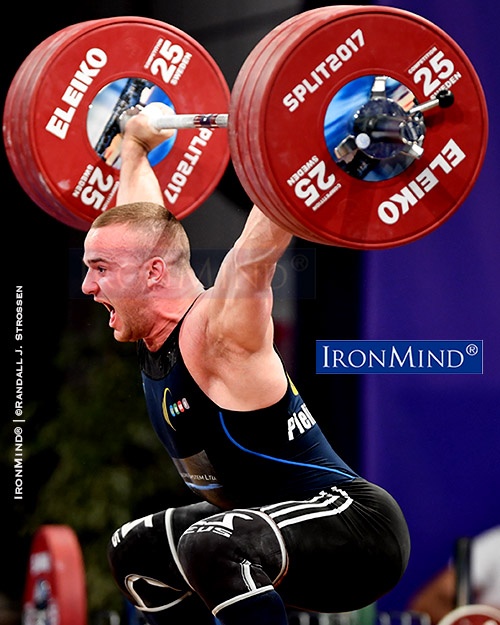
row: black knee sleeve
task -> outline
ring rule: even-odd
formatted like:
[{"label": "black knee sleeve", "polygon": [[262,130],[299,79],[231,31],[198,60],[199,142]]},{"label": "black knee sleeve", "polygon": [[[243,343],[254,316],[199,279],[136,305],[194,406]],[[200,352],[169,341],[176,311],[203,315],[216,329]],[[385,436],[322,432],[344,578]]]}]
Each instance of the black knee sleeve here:
[{"label": "black knee sleeve", "polygon": [[179,570],[171,522],[170,523],[171,510],[167,510],[125,524],[113,534],[108,549],[108,559],[115,579],[122,592],[133,605],[146,612],[162,610],[175,605],[191,594],[191,590]]},{"label": "black knee sleeve", "polygon": [[228,602],[233,602],[268,590],[278,583],[287,570],[287,553],[281,533],[270,517],[256,510],[240,509],[217,514],[191,525],[180,538],[178,546],[178,553],[180,564],[190,585],[201,597],[214,614]]}]

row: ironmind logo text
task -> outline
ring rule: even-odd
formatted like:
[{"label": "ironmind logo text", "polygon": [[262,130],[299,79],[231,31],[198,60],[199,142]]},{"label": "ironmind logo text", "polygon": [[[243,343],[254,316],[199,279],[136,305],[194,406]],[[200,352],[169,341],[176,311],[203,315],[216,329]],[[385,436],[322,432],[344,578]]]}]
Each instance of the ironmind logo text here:
[{"label": "ironmind logo text", "polygon": [[483,348],[482,341],[324,341],[317,340],[316,345],[316,373],[321,374],[397,373],[453,373],[467,373],[472,374],[483,373]]}]

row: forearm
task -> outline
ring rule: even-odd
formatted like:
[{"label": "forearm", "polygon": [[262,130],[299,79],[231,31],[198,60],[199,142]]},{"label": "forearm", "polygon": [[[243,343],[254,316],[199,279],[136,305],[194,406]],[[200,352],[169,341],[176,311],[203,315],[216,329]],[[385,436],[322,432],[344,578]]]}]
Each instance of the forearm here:
[{"label": "forearm", "polygon": [[222,264],[215,285],[217,289],[222,289],[227,297],[250,298],[267,292],[271,297],[270,288],[277,264],[291,241],[292,235],[270,220],[258,207],[254,206],[249,214],[242,232]]},{"label": "forearm", "polygon": [[251,211],[241,234],[226,257],[220,269],[215,284],[216,289],[222,291],[228,299],[236,298],[240,306],[256,297],[262,305],[263,297],[272,300],[271,286],[278,262],[291,241],[292,235],[273,222],[259,209],[255,205]]},{"label": "forearm", "polygon": [[122,163],[120,173],[120,181],[117,196],[117,204],[123,204],[137,202],[151,202],[164,205],[162,192],[157,178],[147,158],[148,153],[145,147],[134,139],[125,136],[121,148]]},{"label": "forearm", "polygon": [[136,202],[151,202],[164,205],[163,196],[159,182],[153,169],[149,162],[148,157],[149,152],[173,135],[174,129],[157,129],[152,126],[151,121],[153,117],[173,111],[167,106],[157,101],[145,107],[140,113],[131,114],[125,124],[121,148],[121,155],[122,163],[120,173],[120,182],[117,197],[117,203],[122,204]]},{"label": "forearm", "polygon": [[291,242],[292,234],[282,228],[266,216],[257,206],[253,206],[241,235],[235,243],[234,250],[244,264],[248,263],[257,266],[275,266]]}]

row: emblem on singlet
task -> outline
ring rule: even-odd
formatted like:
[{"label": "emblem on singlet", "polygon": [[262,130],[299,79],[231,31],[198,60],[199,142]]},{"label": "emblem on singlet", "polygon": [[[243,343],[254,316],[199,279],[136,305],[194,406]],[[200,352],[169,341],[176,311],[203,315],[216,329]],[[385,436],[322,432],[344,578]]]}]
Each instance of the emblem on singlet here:
[{"label": "emblem on singlet", "polygon": [[[166,387],[163,394],[162,403],[162,411],[164,418],[167,423],[175,432],[175,428],[176,429],[172,423],[171,418],[177,416],[190,408],[189,404],[186,398],[181,398],[183,399],[174,402],[172,394],[168,387]],[[169,394],[172,401],[169,401]]]},{"label": "emblem on singlet", "polygon": [[175,430],[175,429],[170,419],[170,417],[167,405],[167,394],[171,392],[170,391],[168,387],[166,387],[163,394],[162,405],[162,410],[164,418],[167,423],[171,428]]}]

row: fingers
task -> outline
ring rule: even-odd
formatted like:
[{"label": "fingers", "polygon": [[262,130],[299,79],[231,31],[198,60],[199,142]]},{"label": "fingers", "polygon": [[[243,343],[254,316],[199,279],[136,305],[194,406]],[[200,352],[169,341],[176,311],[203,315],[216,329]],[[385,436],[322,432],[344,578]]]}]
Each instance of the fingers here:
[{"label": "fingers", "polygon": [[165,137],[169,138],[173,135],[174,131],[173,129],[162,128],[158,122],[164,117],[175,115],[175,111],[167,105],[161,102],[152,102],[142,109],[141,114],[146,116],[148,118],[151,129]]},{"label": "fingers", "polygon": [[149,151],[150,151],[174,135],[175,130],[171,129],[159,129],[155,124],[157,120],[167,115],[174,115],[173,109],[165,104],[160,102],[154,102],[141,109],[135,107],[125,112],[120,122],[124,139],[130,139],[142,144]]}]

